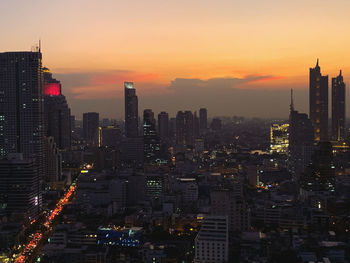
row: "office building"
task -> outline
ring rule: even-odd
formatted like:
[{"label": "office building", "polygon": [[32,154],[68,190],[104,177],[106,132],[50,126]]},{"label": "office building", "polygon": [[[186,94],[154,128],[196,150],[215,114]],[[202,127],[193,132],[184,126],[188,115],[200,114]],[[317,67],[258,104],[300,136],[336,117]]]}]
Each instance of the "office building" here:
[{"label": "office building", "polygon": [[131,82],[126,82],[124,83],[125,109],[125,136],[129,138],[133,138],[138,137],[139,133],[138,131],[139,127],[138,122],[138,98],[136,94],[136,89],[134,88],[134,84]]},{"label": "office building", "polygon": [[207,109],[205,108],[201,108],[199,112],[200,131],[202,133],[203,133],[207,130],[208,126],[207,121]]},{"label": "office building", "polygon": [[121,146],[120,150],[121,152],[120,156],[120,160],[123,166],[128,167],[141,167],[143,166],[144,158],[144,148],[143,137],[138,137],[136,138],[126,138],[121,142]]},{"label": "office building", "polygon": [[341,70],[339,76],[332,78],[332,140],[339,141],[344,141],[345,137],[345,104],[346,106],[345,100],[346,88],[345,84],[343,80],[342,72]]},{"label": "office building", "polygon": [[168,113],[164,112],[162,112],[158,114],[158,132],[160,139],[162,142],[166,141],[169,136],[169,118]]},{"label": "office building", "polygon": [[71,146],[71,122],[70,109],[68,105],[65,97],[62,93],[62,89],[60,81],[57,80],[52,77],[52,74],[48,68],[43,68],[44,84],[44,107],[45,135],[53,137],[58,148],[63,149],[69,150]]},{"label": "office building", "polygon": [[304,170],[311,162],[311,157],[313,153],[314,145],[314,129],[312,125],[311,121],[305,113],[300,113],[294,109],[293,100],[293,94],[292,94],[291,101],[289,123],[289,169],[293,176],[294,180],[298,181],[300,175]]},{"label": "office building", "polygon": [[22,217],[26,220],[31,220],[37,217],[41,211],[42,201],[40,185],[40,178],[37,166],[34,159],[24,158],[22,153],[9,153],[6,158],[0,160],[0,199],[1,207],[5,207],[6,214],[9,216],[14,215],[18,215]]},{"label": "office building", "polygon": [[158,157],[160,148],[159,138],[156,131],[156,124],[153,111],[149,109],[145,109],[144,111],[143,118],[143,132],[144,150],[145,160],[150,161],[154,160]]},{"label": "office building", "polygon": [[98,138],[99,118],[99,113],[93,112],[83,113],[83,136],[84,138],[88,144],[94,146],[98,146]]},{"label": "office building", "polygon": [[229,231],[250,231],[251,219],[250,210],[247,203],[241,195],[240,189],[223,189],[216,189],[211,192],[211,215],[216,216],[227,216],[228,220],[228,225]]},{"label": "office building", "polygon": [[116,126],[108,126],[104,127],[99,127],[99,147],[104,147],[116,149],[120,142],[121,142],[122,136],[121,131],[120,129],[115,127]]},{"label": "office building", "polygon": [[44,165],[45,179],[44,177],[45,181],[46,182],[50,183],[60,181],[62,176],[62,159],[61,154],[57,146],[53,137],[45,137],[45,148],[44,146],[45,152]]},{"label": "office building", "polygon": [[200,132],[200,120],[197,115],[197,114],[196,110],[194,113],[193,120],[193,127],[194,139],[195,139],[199,138]]},{"label": "office building", "polygon": [[176,141],[178,145],[182,145],[193,146],[194,144],[194,132],[193,119],[193,115],[191,111],[180,111],[177,113],[176,122]]},{"label": "office building", "polygon": [[288,123],[286,124],[272,124],[270,130],[270,152],[273,153],[286,154],[288,153],[289,145],[289,125]]},{"label": "office building", "polygon": [[8,153],[23,153],[24,158],[35,158],[39,169],[42,169],[44,129],[43,116],[43,85],[42,62],[42,55],[39,49],[35,52],[10,52],[0,53],[0,143],[0,158],[4,158]]},{"label": "office building", "polygon": [[315,68],[310,68],[309,81],[309,99],[310,115],[310,119],[314,128],[314,136],[316,141],[324,141],[328,140],[328,76],[322,76],[321,71],[319,65],[319,61],[317,58],[317,62]]},{"label": "office building", "polygon": [[208,216],[203,219],[203,222],[201,228],[195,239],[195,256],[194,263],[211,263],[228,262],[229,249],[228,226],[228,221],[227,217],[223,216]]}]

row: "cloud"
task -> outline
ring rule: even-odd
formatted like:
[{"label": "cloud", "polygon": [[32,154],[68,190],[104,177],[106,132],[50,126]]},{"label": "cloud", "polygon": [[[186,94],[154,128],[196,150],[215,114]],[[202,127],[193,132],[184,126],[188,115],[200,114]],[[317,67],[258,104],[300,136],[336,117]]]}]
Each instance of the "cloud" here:
[{"label": "cloud", "polygon": [[[207,107],[210,116],[231,115],[266,117],[287,117],[289,106],[289,89],[292,87],[302,90],[296,93],[296,107],[299,101],[303,106],[307,105],[307,94],[303,88],[302,83],[291,83],[281,76],[265,75],[248,75],[242,78],[232,77],[202,79],[194,78],[177,78],[167,83],[161,83],[161,77],[153,73],[142,73],[124,70],[115,70],[102,72],[64,73],[54,74],[56,78],[61,80],[63,84],[63,92],[67,96],[73,112],[81,116],[81,112],[94,111],[100,112],[101,116],[122,118],[124,114],[123,87],[123,81],[134,81],[139,99],[139,115],[142,116],[143,109],[150,108],[155,112],[168,111],[173,117],[178,110],[187,110],[198,111],[200,107]],[[306,110],[302,106],[301,111]]]},{"label": "cloud", "polygon": [[118,98],[123,96],[123,85],[124,81],[132,81],[136,83],[140,83],[142,87],[146,85],[143,84],[157,80],[159,77],[159,75],[152,73],[139,73],[131,71],[123,70],[114,70],[112,71],[97,72],[69,73],[65,73],[55,74],[55,78],[56,77],[61,80],[69,94],[71,94],[75,99],[90,100],[88,99]]}]

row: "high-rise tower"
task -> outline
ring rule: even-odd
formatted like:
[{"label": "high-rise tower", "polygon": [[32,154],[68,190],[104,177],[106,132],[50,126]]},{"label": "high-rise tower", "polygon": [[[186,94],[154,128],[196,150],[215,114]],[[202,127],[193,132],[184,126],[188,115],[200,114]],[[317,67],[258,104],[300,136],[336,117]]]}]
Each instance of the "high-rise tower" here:
[{"label": "high-rise tower", "polygon": [[315,68],[310,68],[309,81],[309,97],[310,117],[312,124],[314,128],[315,140],[318,141],[324,141],[328,140],[328,76],[322,76],[319,65],[319,61],[317,58],[317,62]]},{"label": "high-rise tower", "polygon": [[96,146],[98,146],[98,137],[99,117],[99,113],[93,112],[83,113],[83,131],[84,139],[90,144]]},{"label": "high-rise tower", "polygon": [[61,91],[61,83],[57,80],[52,77],[52,73],[47,68],[43,68],[44,80],[44,106],[45,124],[46,136],[52,136],[58,148],[63,149],[70,149],[71,143],[71,128],[70,109],[67,102],[65,97]]},{"label": "high-rise tower", "polygon": [[344,140],[345,130],[345,89],[345,84],[343,80],[342,72],[341,70],[339,76],[332,78],[332,138],[333,140],[342,141]]},{"label": "high-rise tower", "polygon": [[136,94],[136,89],[134,88],[134,84],[131,82],[126,82],[124,83],[125,105],[125,133],[126,137],[131,138],[139,137],[138,136],[138,98]]},{"label": "high-rise tower", "polygon": [[158,155],[160,147],[159,143],[159,139],[156,130],[156,125],[153,111],[150,109],[145,109],[143,115],[143,131],[144,149],[145,159],[146,161],[150,161],[154,159]]},{"label": "high-rise tower", "polygon": [[36,162],[39,168],[42,168],[44,133],[43,120],[43,85],[42,62],[42,55],[39,48],[36,52],[10,52],[0,53],[0,148],[0,158],[4,158],[8,153],[23,153],[24,158],[36,158]]},{"label": "high-rise tower", "polygon": [[205,108],[201,108],[199,112],[199,116],[200,128],[200,132],[202,133],[206,131],[208,126],[207,123],[207,109]]}]

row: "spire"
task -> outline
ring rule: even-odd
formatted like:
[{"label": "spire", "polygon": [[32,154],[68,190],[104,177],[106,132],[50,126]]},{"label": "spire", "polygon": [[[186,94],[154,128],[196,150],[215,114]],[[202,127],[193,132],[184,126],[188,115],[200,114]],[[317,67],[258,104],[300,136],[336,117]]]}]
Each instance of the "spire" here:
[{"label": "spire", "polygon": [[317,67],[319,67],[319,58],[317,58],[316,68]]},{"label": "spire", "polygon": [[38,46],[39,50],[39,54],[41,51],[41,39],[39,39],[39,48]]},{"label": "spire", "polygon": [[342,76],[342,70],[340,69],[339,77],[340,76]]},{"label": "spire", "polygon": [[291,89],[291,100],[290,107],[290,111],[294,111],[294,106],[293,93],[293,89]]}]

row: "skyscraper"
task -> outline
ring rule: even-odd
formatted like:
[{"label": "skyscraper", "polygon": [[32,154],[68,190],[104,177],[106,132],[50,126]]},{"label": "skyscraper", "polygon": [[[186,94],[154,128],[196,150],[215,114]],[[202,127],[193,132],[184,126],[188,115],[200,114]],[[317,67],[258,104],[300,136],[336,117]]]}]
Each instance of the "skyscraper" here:
[{"label": "skyscraper", "polygon": [[143,115],[143,135],[145,160],[150,161],[155,158],[158,154],[160,149],[159,140],[156,130],[156,125],[153,111],[150,109],[145,109]]},{"label": "skyscraper", "polygon": [[47,68],[43,68],[44,80],[44,106],[45,124],[46,136],[51,136],[53,137],[58,148],[63,149],[70,149],[71,143],[71,128],[70,109],[68,105],[65,97],[61,91],[61,83],[57,80],[52,77],[52,73]]},{"label": "skyscraper", "polygon": [[195,140],[197,138],[199,138],[200,132],[200,121],[197,115],[197,114],[196,110],[194,113],[193,120],[193,131]]},{"label": "skyscraper", "polygon": [[169,118],[168,113],[164,112],[162,112],[158,114],[158,126],[159,136],[162,141],[165,141],[169,136]]},{"label": "skyscraper", "polygon": [[207,126],[208,128],[207,121],[207,109],[205,108],[201,108],[199,112],[199,117],[200,127],[200,131],[202,134],[205,130],[206,132]]},{"label": "skyscraper", "polygon": [[0,53],[0,143],[0,158],[4,158],[8,153],[23,153],[24,158],[35,158],[40,169],[42,168],[43,138],[44,134],[43,119],[43,85],[42,62],[42,55],[39,49],[35,52],[10,52]]},{"label": "skyscraper", "polygon": [[99,114],[95,112],[89,112],[83,114],[83,132],[84,138],[88,143],[89,144],[96,146],[98,145],[98,136],[99,118]]},{"label": "skyscraper", "polygon": [[193,115],[191,111],[187,111],[183,112],[184,111],[180,111],[177,113],[176,122],[176,139],[177,145],[194,145],[194,132],[193,119]]},{"label": "skyscraper", "polygon": [[290,154],[289,163],[289,169],[292,173],[293,179],[297,181],[304,170],[310,163],[314,148],[314,129],[312,125],[311,121],[305,113],[300,113],[294,109],[293,100],[293,93],[291,93],[291,100],[289,122],[289,156]]},{"label": "skyscraper", "polygon": [[38,216],[41,209],[42,199],[40,185],[40,177],[37,166],[34,159],[24,158],[22,153],[9,153],[5,158],[0,160],[0,207],[5,208],[6,213],[8,216],[16,214],[23,215],[25,219],[30,220]]},{"label": "skyscraper", "polygon": [[332,78],[332,138],[333,140],[342,141],[344,140],[345,130],[345,84],[343,80],[342,72],[340,69],[340,73],[338,77]]},{"label": "skyscraper", "polygon": [[310,68],[309,81],[309,97],[310,117],[312,124],[314,128],[315,140],[318,141],[323,141],[328,140],[328,76],[322,76],[319,65],[319,61],[317,58],[317,62],[315,68]]},{"label": "skyscraper", "polygon": [[134,84],[131,82],[126,82],[124,83],[125,101],[125,133],[126,137],[131,138],[139,137],[138,136],[138,98],[136,94],[136,89],[134,88]]}]

